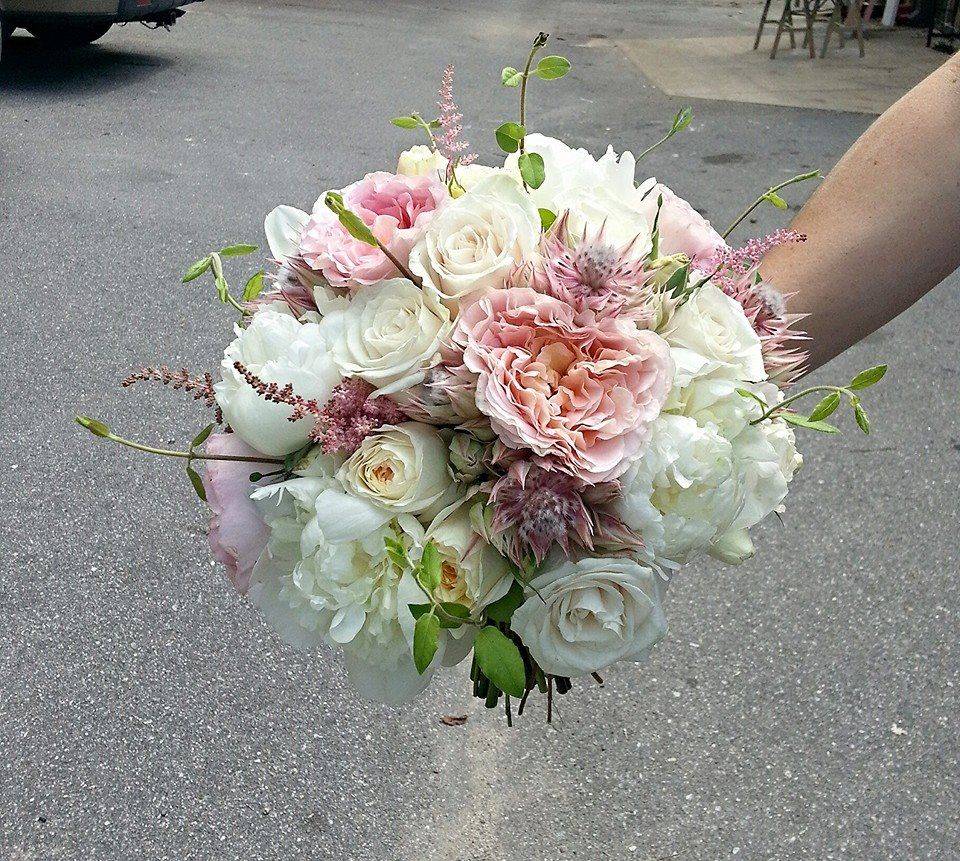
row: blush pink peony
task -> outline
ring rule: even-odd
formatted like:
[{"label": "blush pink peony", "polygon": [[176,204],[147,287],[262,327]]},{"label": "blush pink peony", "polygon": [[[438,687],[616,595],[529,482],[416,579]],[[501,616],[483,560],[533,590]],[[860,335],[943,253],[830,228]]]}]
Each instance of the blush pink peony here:
[{"label": "blush pink peony", "polygon": [[598,316],[588,310],[578,312],[564,301],[519,286],[493,292],[462,309],[446,357],[456,375],[475,375],[476,402],[506,446],[530,451],[546,469],[559,469],[589,484],[607,481],[622,473],[647,440],[651,423],[658,416],[671,386],[673,366],[668,345],[655,333],[639,329],[627,320]]},{"label": "blush pink peony", "polygon": [[[235,461],[207,460],[205,464],[203,483],[211,516],[208,536],[213,557],[225,566],[227,577],[241,595],[247,592],[253,567],[266,545],[270,530],[257,511],[249,496],[256,486],[248,479],[252,472],[269,472],[276,467],[266,463]],[[261,454],[250,447],[235,433],[218,433],[210,436],[205,445],[206,454],[220,456],[257,456]]]},{"label": "blush pink peony", "polygon": [[[375,172],[344,188],[341,193],[346,207],[361,218],[381,243],[405,266],[412,247],[419,239],[434,215],[449,198],[447,188],[431,176],[414,177]],[[321,201],[302,231],[298,253],[309,267],[321,273],[332,285],[357,289],[398,275],[396,267],[381,250],[353,238]]]},{"label": "blush pink peony", "polygon": [[660,253],[665,256],[680,253],[686,254],[692,260],[711,258],[728,245],[706,218],[701,215],[685,200],[674,193],[664,185],[657,183],[643,200],[641,211],[651,226],[656,218],[659,196],[663,198],[658,224],[660,236]]}]

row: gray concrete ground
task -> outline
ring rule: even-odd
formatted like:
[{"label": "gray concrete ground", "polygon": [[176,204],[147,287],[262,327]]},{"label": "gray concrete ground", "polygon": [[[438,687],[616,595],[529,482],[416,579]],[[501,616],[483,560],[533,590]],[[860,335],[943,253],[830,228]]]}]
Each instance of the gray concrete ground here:
[{"label": "gray concrete ground", "polygon": [[[376,0],[283,3],[210,1],[194,8],[171,34],[117,28],[94,49],[37,56],[24,38],[15,40],[0,72],[0,234],[4,255],[2,335],[2,507],[5,533],[0,601],[0,857],[12,859],[592,859],[960,858],[958,746],[958,345],[960,284],[955,276],[908,313],[816,375],[840,380],[882,359],[892,372],[868,397],[876,435],[803,439],[806,461],[784,520],[759,530],[760,556],[737,570],[706,564],[687,570],[668,596],[671,634],[646,667],[623,667],[560,703],[560,720],[549,730],[535,713],[513,730],[469,700],[460,676],[437,685],[406,711],[370,705],[352,694],[331,654],[300,655],[283,646],[206,560],[203,512],[177,466],[100,444],[70,423],[75,410],[99,416],[135,438],[186,441],[205,419],[174,392],[119,390],[117,380],[141,360],[212,369],[231,326],[206,285],[179,285],[184,263],[225,241],[259,241],[262,215],[279,201],[307,207],[320,191],[390,162],[408,138],[385,121],[402,110],[430,107],[440,68],[453,58],[471,134],[484,157],[495,157],[491,127],[514,114],[514,93],[497,87],[500,66],[517,63],[537,28],[549,29],[574,65],[569,78],[533,92],[533,126],[592,147],[640,147],[656,138],[678,105],[641,79],[613,40],[746,32],[757,8],[683,2],[427,2]],[[860,115],[703,101],[690,131],[649,158],[650,169],[722,223],[768,182],[814,166],[829,168],[870,120]],[[447,712],[471,715],[461,729],[437,724]],[[771,211],[755,229],[779,223]]]}]

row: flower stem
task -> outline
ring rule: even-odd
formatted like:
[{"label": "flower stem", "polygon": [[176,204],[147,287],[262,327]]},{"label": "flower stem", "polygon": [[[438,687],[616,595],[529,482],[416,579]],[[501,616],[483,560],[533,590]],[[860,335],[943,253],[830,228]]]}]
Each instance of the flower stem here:
[{"label": "flower stem", "polygon": [[774,194],[784,188],[797,183],[821,176],[821,172],[817,170],[795,176],[777,185],[771,187],[763,194],[758,197],[726,230],[722,235],[722,239],[726,239],[733,230],[738,226],[759,206],[767,199],[768,195]]},{"label": "flower stem", "polygon": [[755,425],[763,421],[772,417],[794,402],[810,394],[817,392],[836,392],[841,395],[846,394],[853,398],[857,397],[849,388],[826,385],[818,385],[802,390],[787,398],[763,412],[761,416],[749,423]]},{"label": "flower stem", "polygon": [[[540,32],[535,39],[524,68],[523,74],[521,79],[519,101],[519,124],[524,131],[518,146],[519,154],[523,155],[525,151],[525,145],[524,141],[526,134],[525,118],[526,96],[526,91],[529,73],[535,56],[538,51],[546,42],[548,38],[548,34]],[[529,190],[526,181],[521,177],[524,189]]]},{"label": "flower stem", "polygon": [[397,257],[378,239],[374,237],[377,241],[377,245],[384,254],[396,267],[400,271],[402,275],[413,283],[419,288],[423,289],[423,280],[412,272],[408,267],[401,263]]}]

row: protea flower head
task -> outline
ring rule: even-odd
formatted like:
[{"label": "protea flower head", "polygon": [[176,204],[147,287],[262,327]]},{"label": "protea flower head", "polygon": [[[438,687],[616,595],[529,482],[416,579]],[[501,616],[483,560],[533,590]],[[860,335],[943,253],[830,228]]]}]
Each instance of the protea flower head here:
[{"label": "protea flower head", "polygon": [[492,535],[502,551],[520,567],[531,558],[539,565],[556,543],[569,556],[571,545],[586,550],[593,550],[596,544],[607,544],[622,548],[634,548],[642,545],[642,541],[621,522],[600,506],[616,493],[616,485],[584,487],[576,478],[557,471],[549,471],[528,461],[518,460],[512,463],[506,475],[495,482],[490,491],[490,503],[493,509]]},{"label": "protea flower head", "polygon": [[580,236],[571,235],[568,226],[568,213],[563,213],[544,236],[541,242],[539,262],[533,267],[530,280],[536,289],[554,296],[579,309],[588,308],[596,312],[616,313],[627,304],[637,304],[635,300],[645,291],[650,275],[645,270],[646,256],[637,248],[639,236],[624,245],[615,244],[607,239],[603,225],[592,235],[586,227]]}]

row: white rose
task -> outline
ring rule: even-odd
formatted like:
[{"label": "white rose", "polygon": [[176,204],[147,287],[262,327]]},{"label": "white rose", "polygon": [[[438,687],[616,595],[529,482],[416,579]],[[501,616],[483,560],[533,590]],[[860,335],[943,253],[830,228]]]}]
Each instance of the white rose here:
[{"label": "white rose", "polygon": [[433,427],[414,422],[407,422],[400,425],[385,425],[364,439],[360,447],[337,471],[340,487],[325,490],[317,500],[318,527],[328,542],[337,543],[359,540],[382,526],[398,514],[429,514],[449,503],[448,496],[457,490],[449,473],[447,444]]},{"label": "white rose", "polygon": [[282,456],[307,444],[314,422],[308,417],[292,423],[288,420],[292,407],[266,401],[251,387],[233,366],[237,360],[266,383],[291,384],[296,395],[323,403],[341,378],[330,354],[330,346],[316,323],[301,323],[288,314],[266,308],[255,313],[246,329],[236,327],[236,339],[227,347],[221,365],[222,380],[214,386],[216,398],[226,421],[241,438],[256,450],[270,456]]},{"label": "white rose", "polygon": [[505,595],[509,589],[512,579],[509,562],[475,532],[471,522],[470,507],[461,501],[440,512],[426,531],[425,540],[432,540],[437,548],[441,559],[441,580],[433,596],[438,601],[462,604],[474,614]]},{"label": "white rose", "polygon": [[404,176],[419,177],[431,175],[435,177],[443,177],[446,171],[448,160],[440,153],[423,144],[418,144],[401,153],[398,160],[397,173]]},{"label": "white rose", "polygon": [[331,356],[344,376],[358,376],[377,388],[376,395],[391,394],[421,383],[426,370],[438,361],[440,343],[452,327],[449,311],[439,302],[428,300],[428,295],[407,279],[391,279],[358,291],[344,310],[331,312],[323,319],[321,326],[331,345]]},{"label": "white rose", "polygon": [[678,367],[686,367],[691,377],[709,374],[756,382],[766,379],[760,341],[738,303],[710,282],[698,289],[674,314],[660,333],[676,352],[689,351],[686,357],[681,353],[675,357]]},{"label": "white rose", "polygon": [[474,189],[446,206],[429,225],[425,234],[411,252],[408,266],[424,280],[424,288],[444,302],[455,304],[471,294],[481,294],[502,286],[517,264],[529,258],[540,240],[540,219],[536,206],[515,180],[501,173],[481,180]]},{"label": "white rose", "polygon": [[465,192],[472,192],[484,180],[490,177],[505,172],[501,168],[473,163],[469,165],[459,165],[456,169],[456,178],[458,183]]},{"label": "white rose", "polygon": [[588,558],[575,562],[566,562],[534,578],[530,586],[536,590],[514,613],[511,625],[542,669],[548,674],[575,677],[598,671],[620,660],[641,661],[666,633],[666,621],[661,604],[664,584],[653,570],[627,558]]}]

